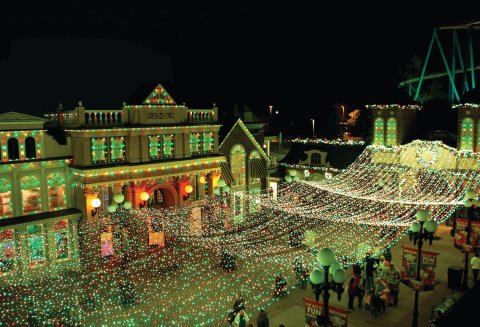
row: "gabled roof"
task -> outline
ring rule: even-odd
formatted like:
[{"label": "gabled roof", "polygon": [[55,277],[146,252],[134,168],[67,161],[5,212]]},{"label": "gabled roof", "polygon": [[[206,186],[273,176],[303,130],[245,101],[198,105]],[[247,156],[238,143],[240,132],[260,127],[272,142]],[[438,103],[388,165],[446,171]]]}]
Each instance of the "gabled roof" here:
[{"label": "gabled roof", "polygon": [[47,121],[48,120],[41,117],[35,116],[34,116],[17,112],[11,111],[10,112],[0,113],[0,123],[7,122],[29,122],[42,123]]},{"label": "gabled roof", "polygon": [[256,140],[242,121],[241,119],[238,119],[234,125],[230,130],[223,140],[219,147],[221,148],[224,143],[228,138],[231,133],[236,127],[237,126],[243,130],[243,131],[248,137],[252,143],[264,159],[267,161],[270,159],[268,157],[262,148],[258,143]]},{"label": "gabled roof", "polygon": [[171,97],[164,87],[159,83],[142,83],[136,90],[127,100],[128,103],[133,105],[144,104],[171,105],[175,105],[176,104],[175,100]]}]

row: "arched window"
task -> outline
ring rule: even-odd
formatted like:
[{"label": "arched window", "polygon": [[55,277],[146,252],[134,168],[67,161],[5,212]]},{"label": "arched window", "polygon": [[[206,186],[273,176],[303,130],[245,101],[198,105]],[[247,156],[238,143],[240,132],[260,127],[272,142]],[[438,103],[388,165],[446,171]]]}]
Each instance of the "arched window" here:
[{"label": "arched window", "polygon": [[397,123],[396,118],[392,117],[390,117],[387,121],[387,133],[386,146],[396,146],[397,144]]},{"label": "arched window", "polygon": [[253,159],[260,159],[261,157],[259,152],[255,150],[253,150],[249,155],[249,166],[250,170],[249,175],[249,184],[260,183],[260,178],[258,177],[253,177],[256,175],[253,171],[254,167],[253,163]]},{"label": "arched window", "polygon": [[10,138],[8,141],[8,159],[11,160],[18,160],[19,158],[19,144],[17,139],[15,138]]},{"label": "arched window", "polygon": [[373,144],[376,145],[384,145],[384,136],[385,130],[384,123],[384,119],[380,117],[379,117],[375,119],[374,124],[374,140]]},{"label": "arched window", "polygon": [[245,149],[241,144],[237,144],[232,147],[230,154],[230,159],[231,169],[232,175],[234,179],[233,186],[246,185],[246,156]]},{"label": "arched window", "polygon": [[30,136],[25,139],[25,148],[26,158],[29,159],[36,158],[36,152],[35,143],[35,139],[32,137]]},{"label": "arched window", "polygon": [[467,117],[462,120],[461,129],[460,151],[461,150],[468,150],[472,151],[473,149],[473,119]]}]

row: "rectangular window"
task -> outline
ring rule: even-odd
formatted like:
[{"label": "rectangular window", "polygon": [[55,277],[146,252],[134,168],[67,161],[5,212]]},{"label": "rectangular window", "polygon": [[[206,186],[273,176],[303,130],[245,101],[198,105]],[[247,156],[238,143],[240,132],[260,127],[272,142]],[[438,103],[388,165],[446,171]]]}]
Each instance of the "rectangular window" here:
[{"label": "rectangular window", "polygon": [[201,154],[201,134],[197,132],[198,133],[190,133],[190,151],[191,155],[194,155]]},{"label": "rectangular window", "polygon": [[44,237],[42,234],[42,225],[32,225],[27,227],[28,237],[28,248],[29,260],[32,267],[45,263],[44,241]]},{"label": "rectangular window", "polygon": [[4,178],[0,178],[0,219],[4,218],[13,217],[12,208],[11,187],[11,183],[10,179]]},{"label": "rectangular window", "polygon": [[174,134],[161,134],[157,135],[149,135],[149,154],[151,159],[170,158],[174,157]]},{"label": "rectangular window", "polygon": [[170,158],[174,157],[174,135],[172,134],[164,134],[163,136],[162,134],[163,148],[163,157],[166,158]]},{"label": "rectangular window", "polygon": [[64,209],[67,207],[66,204],[65,179],[65,175],[61,171],[56,173],[51,173],[47,175],[48,194],[49,200],[49,211],[54,211]]},{"label": "rectangular window", "polygon": [[110,162],[122,162],[126,161],[126,152],[125,147],[126,149],[125,139],[122,135],[118,137],[110,137]]},{"label": "rectangular window", "polygon": [[0,233],[0,275],[3,274],[8,273],[14,270],[15,262],[14,263],[15,257],[15,248],[14,235],[13,230],[5,230]]},{"label": "rectangular window", "polygon": [[161,158],[161,135],[149,135],[149,154],[151,159],[154,159]]},{"label": "rectangular window", "polygon": [[55,239],[56,260],[68,259],[69,256],[68,239],[67,220],[62,220],[57,222],[54,224]]},{"label": "rectangular window", "polygon": [[214,151],[214,139],[213,132],[203,132],[202,146],[204,155],[205,154],[208,153],[213,153]]},{"label": "rectangular window", "polygon": [[93,165],[94,164],[106,163],[108,160],[107,141],[105,137],[101,137],[99,138],[91,138],[92,161]]},{"label": "rectangular window", "polygon": [[33,214],[41,212],[41,204],[40,181],[38,176],[25,176],[20,179],[21,190],[22,194],[23,208],[23,214]]}]

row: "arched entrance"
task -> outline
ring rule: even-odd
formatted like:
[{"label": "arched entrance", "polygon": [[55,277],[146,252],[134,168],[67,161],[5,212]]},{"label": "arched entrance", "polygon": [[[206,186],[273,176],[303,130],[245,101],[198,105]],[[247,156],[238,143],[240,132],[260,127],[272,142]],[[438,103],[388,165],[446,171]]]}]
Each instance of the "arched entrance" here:
[{"label": "arched entrance", "polygon": [[170,185],[166,184],[157,184],[148,189],[147,191],[149,194],[149,207],[158,207],[165,208],[179,205],[179,199],[176,191],[174,187]]}]

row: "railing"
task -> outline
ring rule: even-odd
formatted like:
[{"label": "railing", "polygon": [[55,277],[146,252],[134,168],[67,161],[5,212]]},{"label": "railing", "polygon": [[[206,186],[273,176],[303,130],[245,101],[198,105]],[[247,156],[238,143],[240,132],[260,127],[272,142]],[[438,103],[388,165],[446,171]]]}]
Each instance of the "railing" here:
[{"label": "railing", "polygon": [[109,126],[122,125],[123,117],[123,110],[84,110],[84,126]]},{"label": "railing", "polygon": [[188,109],[187,114],[187,118],[188,122],[216,122],[217,120],[217,109],[215,108],[213,109],[208,110],[202,109]]}]

